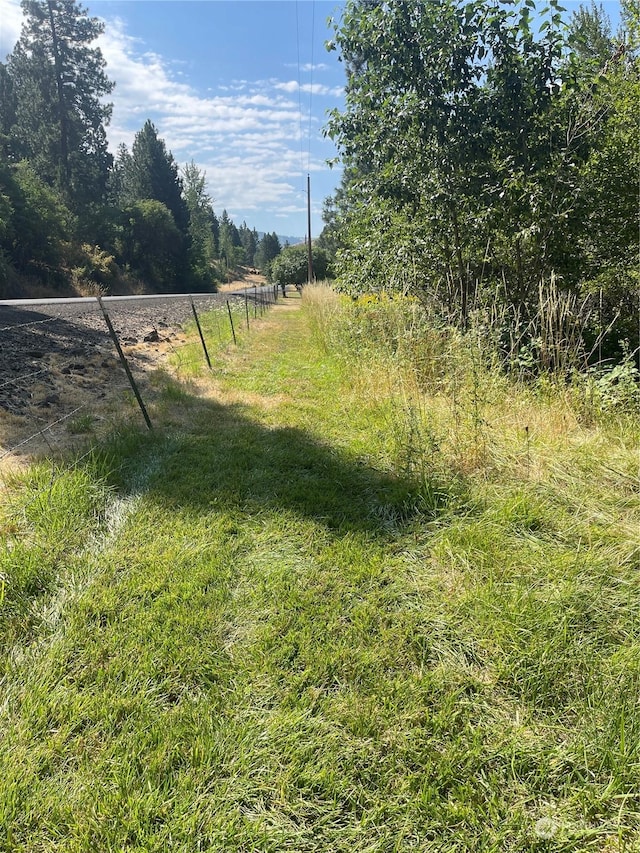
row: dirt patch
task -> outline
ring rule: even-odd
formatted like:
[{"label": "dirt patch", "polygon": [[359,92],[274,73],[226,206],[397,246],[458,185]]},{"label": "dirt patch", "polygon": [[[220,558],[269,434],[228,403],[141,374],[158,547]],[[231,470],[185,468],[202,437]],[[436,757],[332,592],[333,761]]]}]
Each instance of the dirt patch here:
[{"label": "dirt patch", "polygon": [[237,290],[244,288],[246,289],[265,286],[267,281],[264,275],[247,271],[240,277],[226,284],[222,284],[218,286],[218,292],[227,292]]},{"label": "dirt patch", "polygon": [[[25,309],[1,306],[2,356],[0,360],[0,465],[11,458],[12,463],[35,456],[64,453],[113,428],[114,422],[142,417],[102,315],[97,306],[74,308],[69,304]],[[153,372],[166,366],[172,353],[187,341],[182,326],[192,315],[191,303],[184,299],[179,305],[170,303],[134,305],[128,302],[110,309],[110,316],[134,376],[148,398],[154,396]]]},{"label": "dirt patch", "polygon": [[[143,419],[97,303],[65,304],[32,307],[0,306],[0,332],[2,339],[0,366],[0,469],[23,464],[34,457],[69,453],[113,430],[115,423],[130,421],[144,425]],[[166,391],[166,374],[173,374],[172,358],[188,340],[183,326],[193,318],[190,298],[135,300],[109,303],[108,309],[111,320],[146,405],[153,409]],[[193,296],[199,311],[216,304],[216,297],[203,295]],[[235,282],[230,290],[238,290],[244,282]],[[266,313],[260,323],[268,322]]]}]

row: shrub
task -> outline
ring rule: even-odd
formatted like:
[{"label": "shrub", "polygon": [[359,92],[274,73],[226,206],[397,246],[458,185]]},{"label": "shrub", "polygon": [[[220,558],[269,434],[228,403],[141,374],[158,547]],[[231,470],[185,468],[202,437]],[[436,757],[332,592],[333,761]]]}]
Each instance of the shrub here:
[{"label": "shrub", "polygon": [[[302,285],[308,281],[308,251],[306,245],[287,246],[276,258],[271,261],[270,274],[271,281],[280,287],[284,287],[289,284]],[[313,273],[316,280],[322,280],[326,278],[329,270],[329,261],[326,251],[313,245],[312,250]]]}]

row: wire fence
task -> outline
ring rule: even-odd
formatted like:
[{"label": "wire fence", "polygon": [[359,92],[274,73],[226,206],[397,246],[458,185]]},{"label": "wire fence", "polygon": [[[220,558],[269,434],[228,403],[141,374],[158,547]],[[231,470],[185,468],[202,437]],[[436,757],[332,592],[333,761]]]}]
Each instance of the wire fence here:
[{"label": "wire fence", "polygon": [[44,456],[51,464],[51,478],[31,495],[31,503],[94,452],[117,423],[143,421],[149,431],[154,429],[152,415],[155,390],[150,377],[159,366],[180,379],[215,370],[215,354],[238,343],[277,300],[277,289],[268,285],[228,293],[166,295],[154,297],[111,297],[44,302],[10,301],[0,303],[0,485],[11,489],[15,468],[21,468],[24,460]]}]

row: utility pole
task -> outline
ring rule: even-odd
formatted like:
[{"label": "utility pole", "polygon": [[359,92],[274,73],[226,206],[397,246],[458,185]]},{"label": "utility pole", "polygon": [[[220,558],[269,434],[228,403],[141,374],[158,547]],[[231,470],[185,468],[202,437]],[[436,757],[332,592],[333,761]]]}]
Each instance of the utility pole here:
[{"label": "utility pole", "polygon": [[308,284],[312,284],[313,279],[312,246],[311,245],[311,207],[310,184],[310,177],[308,173],[307,180],[307,229],[308,239],[307,243],[308,255]]}]

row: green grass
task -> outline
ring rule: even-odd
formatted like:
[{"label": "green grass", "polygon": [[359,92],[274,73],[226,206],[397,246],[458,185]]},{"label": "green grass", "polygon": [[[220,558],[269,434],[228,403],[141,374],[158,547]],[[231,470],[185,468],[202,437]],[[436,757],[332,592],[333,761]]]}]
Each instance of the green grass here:
[{"label": "green grass", "polygon": [[[0,720],[0,849],[11,851],[428,851],[632,851],[640,849],[640,662],[637,528],[640,509],[634,473],[637,426],[632,419],[587,428],[576,422],[561,399],[540,398],[526,389],[503,388],[494,376],[452,389],[434,385],[423,397],[398,363],[388,372],[369,339],[367,357],[357,360],[326,341],[343,308],[308,297],[305,311],[272,309],[267,322],[216,359],[217,399],[169,384],[162,405],[182,412],[165,435],[121,435],[86,466],[51,482],[51,466],[38,467],[14,483],[2,520],[14,544],[3,551],[3,708]],[[519,417],[531,426],[527,445]],[[206,390],[206,370],[193,380]]]}]

